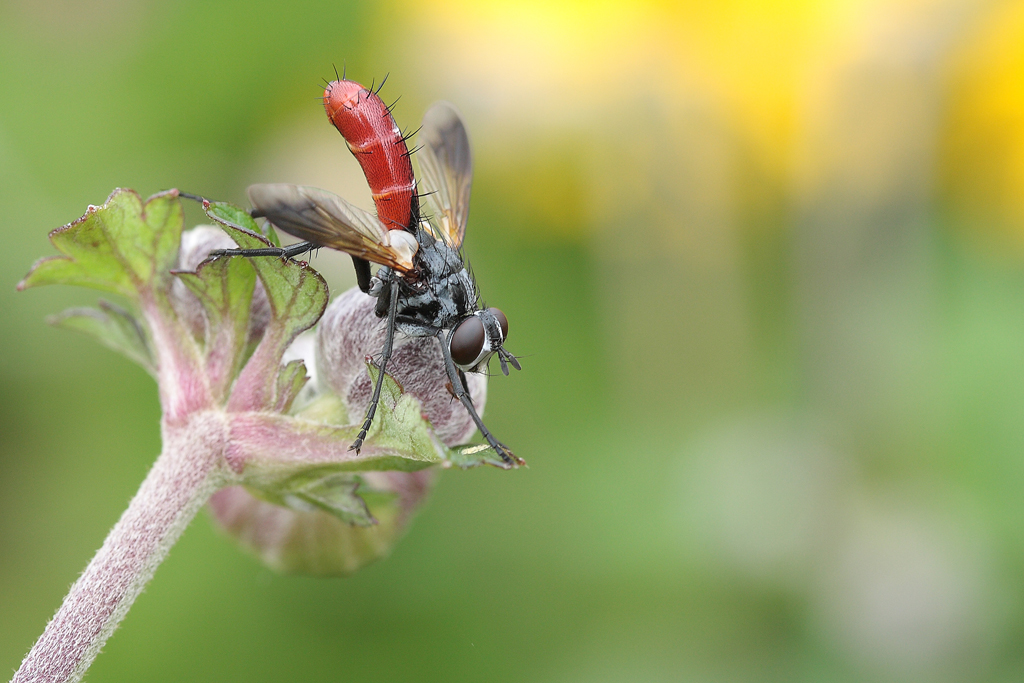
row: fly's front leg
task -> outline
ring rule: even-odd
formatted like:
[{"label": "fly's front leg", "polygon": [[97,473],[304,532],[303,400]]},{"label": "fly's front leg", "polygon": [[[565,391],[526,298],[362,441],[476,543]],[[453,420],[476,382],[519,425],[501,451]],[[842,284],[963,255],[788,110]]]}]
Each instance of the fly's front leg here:
[{"label": "fly's front leg", "polygon": [[451,357],[451,353],[445,338],[446,332],[440,329],[435,335],[441,345],[444,358],[445,366],[453,393],[467,410],[487,442],[495,451],[506,465],[506,469],[520,465],[525,465],[525,461],[518,457],[506,446],[497,440],[485,425],[475,409],[465,381],[465,375],[456,365]]},{"label": "fly's front leg", "polygon": [[358,454],[373,420],[378,405],[387,364],[392,353],[396,323],[398,295],[398,277],[392,273],[388,284],[390,296],[390,303],[387,321],[387,329],[385,342],[379,366],[379,372],[375,386],[362,427],[356,439],[350,448]]},{"label": "fly's front leg", "polygon": [[211,251],[209,256],[214,258],[233,255],[245,257],[270,256],[275,256],[287,258],[292,258],[315,249],[320,246],[312,242],[306,241],[294,244],[287,247],[272,247],[253,249],[222,249]]},{"label": "fly's front leg", "polygon": [[[213,258],[228,256],[256,257],[261,256],[276,256],[290,259],[322,246],[310,241],[305,241],[284,247],[272,247],[253,249],[222,249],[211,251],[209,256]],[[204,197],[190,193],[178,191],[179,197],[195,201],[208,207],[210,202]],[[249,213],[251,217],[256,218],[264,217],[262,213],[256,209],[251,209]],[[361,274],[357,263],[357,275]],[[367,263],[366,270],[370,268]]]}]

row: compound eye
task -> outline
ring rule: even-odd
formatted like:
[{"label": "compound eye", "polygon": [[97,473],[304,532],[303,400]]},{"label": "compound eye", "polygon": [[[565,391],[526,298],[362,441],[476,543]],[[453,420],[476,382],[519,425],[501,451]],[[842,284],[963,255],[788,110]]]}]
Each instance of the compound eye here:
[{"label": "compound eye", "polygon": [[451,338],[450,347],[451,356],[455,363],[463,366],[467,366],[477,359],[483,349],[485,338],[484,326],[478,315],[473,315],[459,324]]},{"label": "compound eye", "polygon": [[499,323],[502,333],[502,340],[506,339],[508,335],[508,321],[505,315],[498,309],[493,307],[488,309],[488,311]]}]

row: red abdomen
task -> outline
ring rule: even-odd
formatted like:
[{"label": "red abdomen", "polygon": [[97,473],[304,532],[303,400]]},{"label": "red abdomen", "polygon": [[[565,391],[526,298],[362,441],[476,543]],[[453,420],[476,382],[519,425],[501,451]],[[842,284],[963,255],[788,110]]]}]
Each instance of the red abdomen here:
[{"label": "red abdomen", "polygon": [[361,167],[371,190],[379,219],[390,229],[413,229],[420,218],[412,166],[406,142],[386,106],[377,95],[354,81],[340,80],[329,83],[324,94],[324,106],[329,119],[342,135]]}]

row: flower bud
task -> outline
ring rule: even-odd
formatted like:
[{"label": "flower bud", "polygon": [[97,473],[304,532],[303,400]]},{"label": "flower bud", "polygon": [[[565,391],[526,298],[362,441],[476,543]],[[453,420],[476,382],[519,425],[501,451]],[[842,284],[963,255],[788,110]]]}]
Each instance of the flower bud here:
[{"label": "flower bud", "polygon": [[360,475],[362,482],[357,492],[369,501],[377,524],[370,526],[353,526],[321,510],[297,510],[261,500],[241,486],[227,487],[214,494],[209,505],[216,521],[225,531],[272,569],[283,572],[325,576],[347,575],[373,561],[386,556],[431,488],[435,477],[435,470],[422,470],[417,472],[368,472]]},{"label": "flower bud", "polygon": [[[292,496],[272,501],[263,499],[267,492],[252,491],[241,486],[225,488],[214,495],[209,506],[217,524],[274,570],[323,576],[350,574],[366,564],[386,556],[433,485],[435,470],[412,471],[360,472],[355,493],[363,499],[375,524],[362,527],[344,522],[338,517]],[[322,317],[316,332],[314,376],[321,389],[338,395],[346,409],[349,423],[361,423],[373,389],[366,365],[367,356],[379,357],[386,336],[385,321],[374,315],[375,300],[354,288],[337,297]],[[461,403],[454,399],[449,389],[441,350],[435,338],[410,338],[398,334],[387,371],[406,391],[420,401],[423,412],[440,439],[449,446],[467,442],[477,427]],[[482,413],[486,395],[486,376],[472,373],[467,375],[468,388],[478,411]],[[302,357],[312,350],[300,337],[285,356]],[[312,367],[311,359],[304,358],[307,367]]]}]

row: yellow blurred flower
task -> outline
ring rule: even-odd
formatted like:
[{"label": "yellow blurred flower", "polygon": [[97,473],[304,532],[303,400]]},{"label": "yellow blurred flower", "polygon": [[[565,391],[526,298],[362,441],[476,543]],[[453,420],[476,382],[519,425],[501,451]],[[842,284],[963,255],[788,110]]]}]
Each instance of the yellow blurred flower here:
[{"label": "yellow blurred flower", "polygon": [[1024,2],[1007,2],[990,12],[972,33],[952,66],[948,125],[944,142],[943,174],[946,186],[967,228],[998,238],[1015,240],[1024,249]]}]

